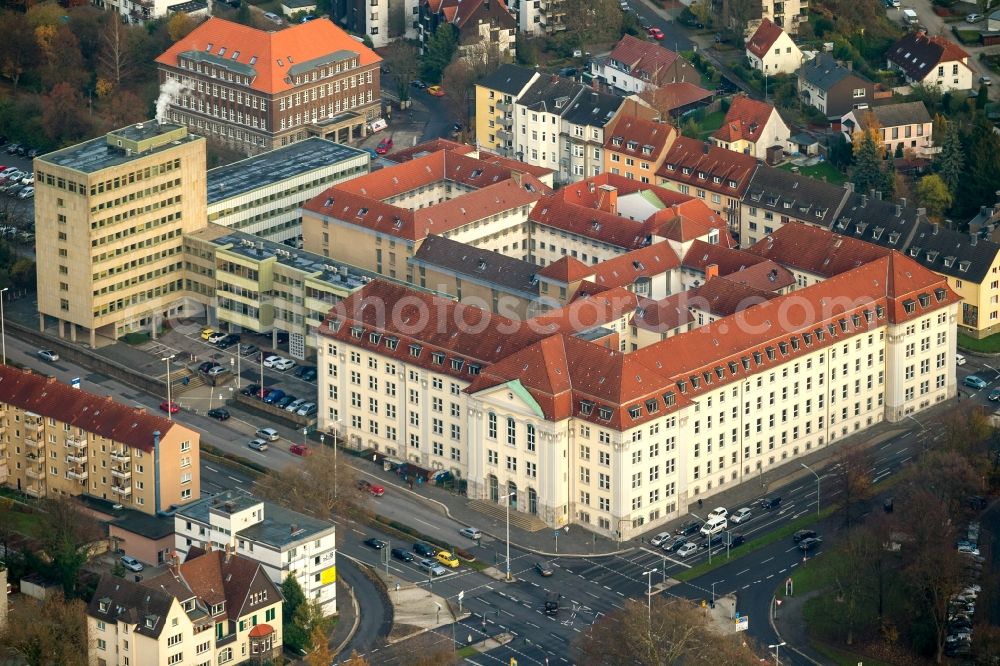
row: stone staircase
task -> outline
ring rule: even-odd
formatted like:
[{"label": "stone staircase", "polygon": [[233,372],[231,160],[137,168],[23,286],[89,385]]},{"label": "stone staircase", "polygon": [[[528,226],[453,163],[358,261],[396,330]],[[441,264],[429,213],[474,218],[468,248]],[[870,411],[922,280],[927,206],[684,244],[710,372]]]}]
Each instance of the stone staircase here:
[{"label": "stone staircase", "polygon": [[[505,524],[507,510],[505,505],[483,500],[469,500],[467,506],[473,510],[486,515]],[[511,525],[529,532],[538,532],[548,527],[540,518],[526,513],[512,510],[510,514],[510,521]]]},{"label": "stone staircase", "polygon": [[[180,370],[172,370],[170,374],[171,390],[172,397],[177,397],[195,388],[205,385],[205,379],[201,373],[193,372],[189,368],[184,368]],[[160,381],[165,383],[166,379],[166,374],[159,376]]]}]

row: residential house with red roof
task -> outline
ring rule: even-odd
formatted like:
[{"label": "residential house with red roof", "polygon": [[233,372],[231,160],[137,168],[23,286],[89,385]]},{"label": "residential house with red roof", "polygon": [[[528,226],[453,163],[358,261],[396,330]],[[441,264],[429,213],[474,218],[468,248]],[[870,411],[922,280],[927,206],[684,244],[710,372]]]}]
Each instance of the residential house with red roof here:
[{"label": "residential house with red roof", "polygon": [[482,160],[459,151],[445,150],[420,156],[331,187],[304,205],[303,222],[304,249],[365,270],[414,283],[411,260],[425,238],[433,234],[485,249],[524,259],[531,255],[526,224],[534,203],[550,192],[550,188],[532,175],[509,167],[507,163]]},{"label": "residential house with red roof", "polygon": [[915,84],[937,88],[940,92],[970,90],[973,88],[973,74],[969,64],[969,54],[956,44],[941,36],[932,36],[921,30],[909,32],[888,49],[887,59],[888,68],[900,71],[908,84]]},{"label": "residential house with red roof", "polygon": [[515,53],[515,37],[517,30],[517,23],[503,0],[420,0],[418,11],[418,36],[421,54],[425,53],[425,46],[441,24],[451,25],[455,31],[460,56],[471,62],[513,61]]},{"label": "residential house with red roof", "polygon": [[619,175],[645,183],[654,183],[656,173],[678,135],[677,131],[671,124],[625,115],[618,117],[614,124],[606,134],[604,145],[604,171]]},{"label": "residential house with red roof", "polygon": [[720,128],[712,135],[711,140],[717,145],[725,149],[750,155],[760,160],[765,160],[768,156],[768,150],[776,146],[783,151],[788,148],[788,141],[791,135],[790,130],[774,106],[742,95],[736,95],[733,99]]},{"label": "residential house with red roof", "polygon": [[657,173],[657,183],[662,186],[702,200],[714,213],[727,221],[731,235],[739,237],[741,218],[740,201],[745,193],[760,162],[755,157],[726,149],[712,143],[680,136],[674,142]]},{"label": "residential house with red roof", "polygon": [[212,17],[157,57],[162,105],[158,110],[158,121],[168,120],[249,155],[267,151],[314,135],[343,143],[366,135],[368,124],[381,116],[380,57],[325,17],[271,32]]},{"label": "residential house with red roof", "polygon": [[[348,447],[372,448],[429,470],[444,469],[467,481],[472,504],[506,502],[526,520],[553,530],[572,523],[610,537],[628,539],[683,515],[692,503],[758,478],[761,473],[853,436],[882,421],[895,422],[955,395],[955,327],[958,298],[943,278],[903,254],[891,253],[791,292],[752,279],[713,274],[686,302],[673,294],[661,303],[585,281],[566,312],[517,321],[390,285],[374,282],[333,309],[319,330],[319,365],[332,368],[320,381],[320,430],[343,423]],[[669,337],[627,352],[613,342],[628,342],[631,331],[613,332],[631,307],[633,326],[657,329]],[[565,277],[581,277],[586,266],[566,260]],[[385,364],[395,369],[391,392],[385,391]],[[731,410],[750,416],[734,423]]]},{"label": "residential house with red roof", "polygon": [[661,46],[658,43],[626,34],[616,45],[605,59],[593,62],[592,69],[597,78],[613,89],[626,94],[639,93],[668,83],[687,82],[700,82],[701,78],[694,66],[677,53]]},{"label": "residential house with red roof", "polygon": [[261,666],[279,659],[282,651],[282,595],[280,589],[269,579],[259,564],[227,550],[214,550],[193,549],[186,560],[172,562],[166,572],[144,581],[136,581],[109,575],[102,577],[87,608],[87,626],[90,664],[190,664],[200,666],[208,664],[245,663]]},{"label": "residential house with red roof", "polygon": [[[0,365],[0,411],[8,425],[8,437],[0,441],[0,483],[35,498],[44,498],[59,495],[87,495],[151,516],[197,499],[200,495],[200,434],[163,416],[70,386],[55,379],[7,365]],[[15,438],[17,445],[8,444]]]},{"label": "residential house with red roof", "polygon": [[793,74],[802,64],[802,52],[787,33],[779,26],[766,17],[761,22],[746,43],[746,55],[751,67],[767,75],[784,74]]}]

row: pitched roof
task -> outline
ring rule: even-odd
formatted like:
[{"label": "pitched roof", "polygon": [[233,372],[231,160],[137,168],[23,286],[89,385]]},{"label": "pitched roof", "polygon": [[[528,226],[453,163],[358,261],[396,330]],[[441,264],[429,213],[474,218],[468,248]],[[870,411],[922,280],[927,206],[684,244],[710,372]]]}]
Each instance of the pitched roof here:
[{"label": "pitched roof", "polygon": [[625,101],[622,97],[584,88],[582,92],[562,115],[563,119],[573,124],[596,127],[603,127],[613,118]]},{"label": "pitched roof", "polygon": [[552,74],[547,76],[541,76],[534,81],[516,102],[518,105],[534,111],[540,111],[561,116],[566,113],[577,96],[589,89],[576,81]]},{"label": "pitched roof", "polygon": [[679,54],[663,47],[656,43],[625,34],[610,53],[609,58],[626,66],[633,76],[647,80],[654,85],[661,85],[666,82],[665,77],[669,68],[680,58]]},{"label": "pitched roof", "polygon": [[439,137],[418,144],[414,146],[410,146],[385,155],[385,159],[398,163],[408,161],[414,158],[423,156],[445,150],[453,151],[457,153],[466,154],[473,152],[475,148],[468,145],[459,143],[443,137]]},{"label": "pitched roof", "polygon": [[907,254],[922,265],[936,272],[960,279],[980,283],[987,279],[1000,251],[1000,244],[979,238],[974,234],[964,234],[923,220],[919,226],[916,234],[907,250]]},{"label": "pitched roof", "polygon": [[498,253],[475,247],[437,235],[431,235],[426,237],[411,260],[416,265],[425,265],[466,277],[487,282],[515,291],[537,296],[539,290],[537,276],[539,269],[535,264]]},{"label": "pitched roof", "polygon": [[270,94],[285,92],[295,87],[289,77],[357,56],[360,67],[376,64],[382,60],[375,52],[353,38],[349,34],[326,18],[291,25],[286,29],[275,31],[265,31],[215,17],[211,17],[173,45],[156,59],[158,63],[177,68],[180,55],[250,78],[250,89]]},{"label": "pitched roof", "polygon": [[553,173],[553,170],[545,167],[531,164],[506,157],[484,150],[478,150],[478,159],[488,164],[508,169],[513,173],[527,173],[539,178],[547,176]]},{"label": "pitched roof", "polygon": [[713,93],[693,83],[686,81],[662,83],[655,94],[655,104],[658,109],[667,113],[704,100],[712,98]]},{"label": "pitched roof", "polygon": [[705,274],[707,266],[714,264],[717,268],[720,276],[728,275],[762,263],[764,259],[747,251],[709,243],[696,239],[691,245],[682,259],[682,266],[687,269],[700,271]]},{"label": "pitched roof", "polygon": [[782,169],[763,166],[757,169],[743,198],[743,202],[749,206],[762,208],[783,215],[810,221],[815,224],[828,225],[832,222],[849,193],[847,189]]},{"label": "pitched roof", "polygon": [[157,640],[166,626],[167,618],[175,601],[171,594],[156,588],[112,575],[102,575],[87,608],[87,612],[89,616],[108,623],[124,622],[135,626],[134,632]]},{"label": "pitched roof", "polygon": [[50,417],[84,430],[147,452],[153,452],[155,433],[163,437],[176,427],[195,438],[196,433],[173,421],[139,408],[116,402],[110,396],[102,397],[80,389],[76,389],[55,379],[7,365],[0,365],[0,402],[46,417]]},{"label": "pitched roof", "polygon": [[773,106],[764,102],[752,99],[742,94],[734,97],[722,125],[712,136],[719,141],[730,142],[744,140],[756,143],[760,138],[772,113],[778,113]]},{"label": "pitched roof", "polygon": [[713,229],[718,231],[719,244],[731,247],[736,245],[728,231],[728,224],[724,219],[716,215],[699,199],[692,200],[671,206],[656,212],[650,219],[654,223],[655,235],[665,239],[683,243],[706,237]]},{"label": "pitched roof", "polygon": [[511,64],[503,64],[497,70],[478,80],[476,84],[485,88],[491,89],[505,94],[518,95],[521,91],[532,79],[536,74],[535,70]]},{"label": "pitched roof", "polygon": [[856,71],[850,70],[836,61],[831,55],[820,52],[812,60],[804,63],[798,70],[798,77],[803,78],[818,89],[827,91],[843,80],[852,77],[867,84],[872,84],[871,81]]},{"label": "pitched roof", "polygon": [[879,192],[871,191],[867,193],[851,192],[840,213],[829,227],[831,231],[893,250],[906,251],[920,221],[927,219],[920,209],[907,205],[903,199],[898,202],[884,200]]},{"label": "pitched roof", "polygon": [[768,18],[764,18],[746,45],[746,49],[759,58],[763,59],[768,53],[773,45],[784,32],[781,27],[777,25]]},{"label": "pitched roof", "polygon": [[597,293],[584,292],[579,294],[569,303],[558,309],[548,311],[525,321],[526,327],[545,335],[563,333],[572,335],[586,332],[605,325],[626,316],[635,310],[637,303],[637,295],[623,288],[604,289]]},{"label": "pitched roof", "polygon": [[566,255],[544,267],[538,271],[538,275],[559,282],[567,284],[590,277],[594,274],[595,268],[586,264],[572,256]]},{"label": "pitched roof", "polygon": [[640,300],[639,306],[632,320],[632,324],[639,328],[658,333],[665,333],[669,331],[689,324],[694,321],[694,316],[686,305],[689,297],[687,290],[669,296],[658,301]]},{"label": "pitched roof", "polygon": [[604,148],[614,152],[652,161],[657,160],[672,144],[677,135],[676,129],[668,123],[662,123],[632,116],[621,116],[605,135]]},{"label": "pitched roof", "polygon": [[712,278],[697,288],[684,292],[688,295],[686,302],[688,307],[695,310],[700,310],[721,317],[729,316],[747,308],[757,305],[778,296],[772,291],[755,287],[733,279],[732,276]]},{"label": "pitched roof", "polygon": [[799,223],[789,223],[782,226],[749,248],[748,252],[764,257],[785,266],[828,278],[853,269],[889,254],[889,250],[870,243],[833,233],[826,229]]},{"label": "pitched roof", "polygon": [[767,260],[759,263],[725,275],[726,279],[763,290],[778,291],[794,285],[796,281],[794,275],[784,267],[773,261]]},{"label": "pitched roof", "polygon": [[871,107],[864,111],[857,110],[854,114],[860,127],[864,129],[866,125],[865,121],[869,112],[875,117],[881,127],[885,128],[904,125],[931,123],[931,117],[922,101],[883,105]]},{"label": "pitched roof", "polygon": [[680,267],[680,260],[668,241],[662,241],[642,248],[625,253],[599,263],[588,269],[592,275],[592,280],[596,285],[607,288],[620,287],[627,287],[641,278],[655,276]]},{"label": "pitched roof", "polygon": [[[498,212],[533,203],[550,191],[549,187],[530,174],[524,173],[514,178],[512,169],[494,161],[481,160],[455,151],[445,150],[421,156],[332,186],[304,204],[306,210],[388,235],[409,240],[418,240],[431,233],[441,234]],[[450,180],[475,189],[430,207],[410,209],[386,203],[382,200],[442,180]]]},{"label": "pitched roof", "polygon": [[657,172],[658,176],[726,195],[735,198],[741,198],[749,186],[754,173],[758,169],[759,161],[753,156],[729,150],[714,144],[678,135]]},{"label": "pitched roof", "polygon": [[941,36],[931,36],[915,30],[906,34],[889,49],[886,57],[889,62],[899,67],[910,80],[923,81],[931,71],[941,64],[956,61],[966,63],[969,56],[962,48]]}]

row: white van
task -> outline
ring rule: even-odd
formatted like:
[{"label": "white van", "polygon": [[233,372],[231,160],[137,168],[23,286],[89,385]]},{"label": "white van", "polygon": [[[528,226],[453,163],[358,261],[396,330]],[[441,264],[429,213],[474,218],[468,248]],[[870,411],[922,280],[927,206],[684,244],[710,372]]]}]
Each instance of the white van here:
[{"label": "white van", "polygon": [[699,533],[704,536],[710,536],[718,533],[728,528],[728,519],[724,516],[717,516],[708,520],[702,527]]},{"label": "white van", "polygon": [[918,18],[917,13],[912,8],[907,8],[902,11],[904,24],[909,25],[914,25],[918,23]]}]

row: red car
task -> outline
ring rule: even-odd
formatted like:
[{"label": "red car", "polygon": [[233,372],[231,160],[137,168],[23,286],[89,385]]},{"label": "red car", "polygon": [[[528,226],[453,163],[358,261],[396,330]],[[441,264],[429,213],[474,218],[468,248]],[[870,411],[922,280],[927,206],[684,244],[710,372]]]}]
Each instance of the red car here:
[{"label": "red car", "polygon": [[300,456],[305,457],[311,455],[311,450],[307,445],[301,444],[292,444],[289,449],[290,453]]},{"label": "red car", "polygon": [[391,150],[393,146],[393,141],[391,137],[387,137],[380,141],[376,148],[376,153],[381,155],[385,154]]},{"label": "red car", "polygon": [[653,37],[657,40],[661,40],[664,39],[664,34],[659,28],[653,27],[648,28],[648,34]]},{"label": "red car", "polygon": [[168,403],[165,401],[160,404],[159,409],[170,414],[174,414],[179,412],[180,408],[177,403],[172,401]]}]

